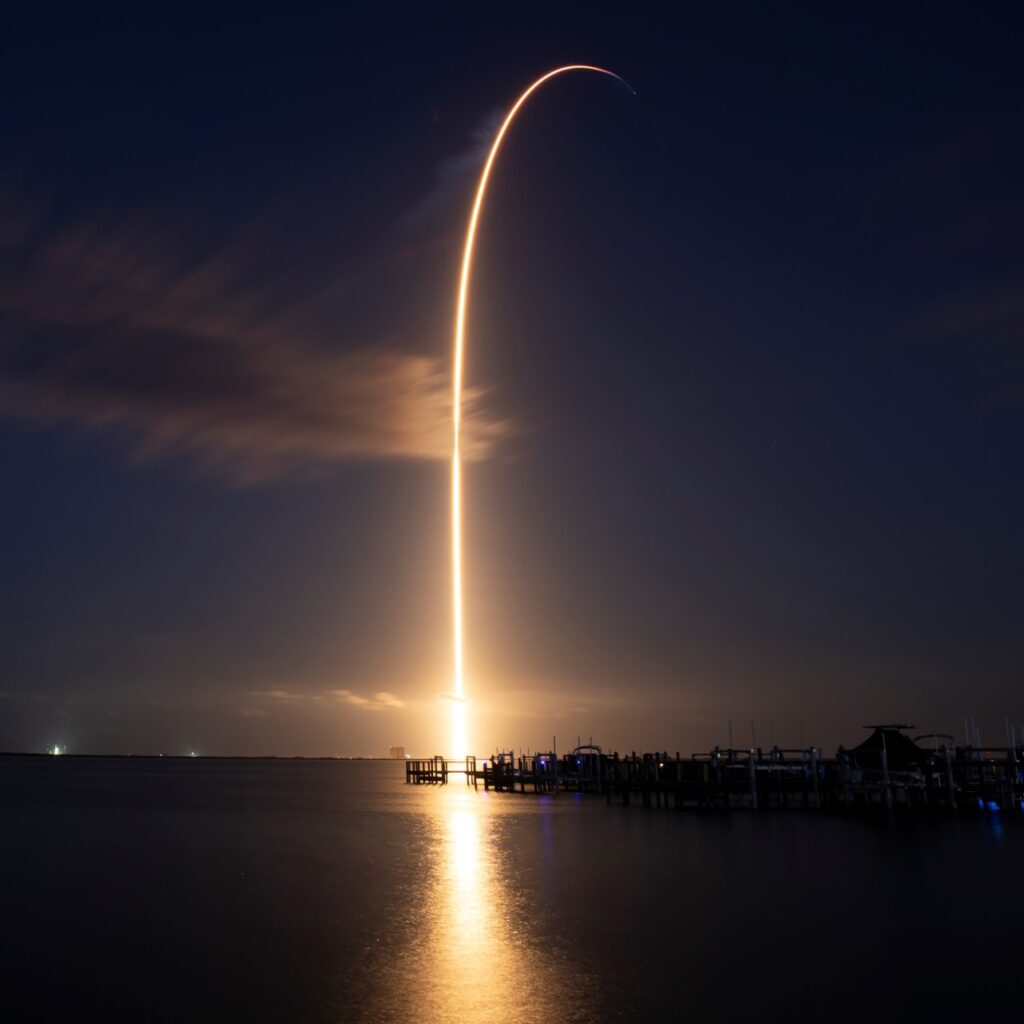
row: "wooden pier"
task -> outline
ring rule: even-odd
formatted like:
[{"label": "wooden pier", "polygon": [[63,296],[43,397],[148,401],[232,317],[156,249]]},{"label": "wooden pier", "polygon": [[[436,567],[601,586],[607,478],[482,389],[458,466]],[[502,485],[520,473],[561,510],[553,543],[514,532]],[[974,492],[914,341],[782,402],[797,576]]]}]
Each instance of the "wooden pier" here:
[{"label": "wooden pier", "polygon": [[515,755],[505,751],[478,762],[476,758],[455,761],[441,757],[406,762],[407,784],[446,784],[452,776],[462,776],[466,784],[506,793],[556,794],[565,792],[601,795],[609,803],[680,809],[719,810],[801,809],[844,812],[877,809],[906,809],[975,812],[1024,812],[1024,743],[1008,749],[945,745],[921,749],[895,727],[878,727],[870,740],[851,750],[840,749],[830,758],[815,746],[804,749],[716,748],[706,753],[606,753],[594,745],[581,746],[561,756],[553,752]]},{"label": "wooden pier", "polygon": [[405,778],[407,784],[427,785],[439,785],[447,784],[451,776],[463,775],[468,785],[478,784],[479,774],[476,757],[471,755],[463,759],[447,759],[440,755],[426,759],[408,759],[405,765]]}]

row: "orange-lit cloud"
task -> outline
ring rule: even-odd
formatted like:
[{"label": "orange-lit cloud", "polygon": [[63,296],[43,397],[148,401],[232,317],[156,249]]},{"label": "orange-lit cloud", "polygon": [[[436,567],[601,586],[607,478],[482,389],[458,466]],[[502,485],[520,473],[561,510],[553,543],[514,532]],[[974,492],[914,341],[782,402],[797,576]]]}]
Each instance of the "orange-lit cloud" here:
[{"label": "orange-lit cloud", "polygon": [[302,692],[290,691],[283,689],[264,690],[250,691],[249,696],[253,698],[269,700],[279,702],[294,702],[305,701],[311,699],[316,699],[317,695]]},{"label": "orange-lit cloud", "polygon": [[317,691],[295,691],[283,689],[271,689],[249,692],[248,697],[281,705],[296,706],[309,705],[322,705],[330,702],[346,704],[364,711],[379,711],[401,709],[407,707],[407,702],[390,691],[377,691],[369,696],[347,689],[329,689]]},{"label": "orange-lit cloud", "polygon": [[348,690],[343,689],[329,692],[341,701],[363,710],[375,711],[404,708],[406,703],[390,692],[384,691],[377,692],[371,697],[366,697]]},{"label": "orange-lit cloud", "polygon": [[[350,282],[319,288],[292,282],[281,298],[245,261],[245,249],[258,241],[248,236],[199,259],[185,258],[164,227],[106,223],[76,224],[45,232],[18,204],[0,202],[0,212],[19,211],[0,236],[0,415],[114,431],[128,439],[133,455],[148,458],[181,452],[233,482],[253,482],[298,472],[316,471],[343,460],[380,458],[445,459],[450,453],[451,396],[446,362],[407,346],[356,344],[329,336],[330,309]],[[470,396],[468,457],[485,458],[510,426],[483,413],[478,392]]]}]

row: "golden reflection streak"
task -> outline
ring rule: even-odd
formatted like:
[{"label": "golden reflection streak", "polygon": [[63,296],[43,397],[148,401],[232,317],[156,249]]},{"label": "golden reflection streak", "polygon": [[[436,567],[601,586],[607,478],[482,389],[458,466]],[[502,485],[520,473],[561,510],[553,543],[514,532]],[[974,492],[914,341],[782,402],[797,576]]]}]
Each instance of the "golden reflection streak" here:
[{"label": "golden reflection streak", "polygon": [[515,943],[511,919],[511,895],[496,869],[501,850],[495,848],[490,816],[481,806],[476,792],[450,792],[444,795],[453,802],[443,813],[443,853],[429,928],[437,955],[426,980],[426,1018],[442,1021],[495,1020],[506,1016],[509,1008],[529,1004],[537,989],[544,990],[527,944]]},{"label": "golden reflection streak", "polygon": [[455,783],[415,794],[423,815],[423,828],[414,827],[417,845],[404,878],[399,878],[385,927],[364,961],[352,968],[369,988],[355,991],[353,1022],[421,1021],[425,1024],[462,1024],[515,1019],[519,1021],[600,1021],[601,984],[585,944],[558,924],[572,904],[559,895],[566,881],[562,872],[575,869],[574,857],[558,859],[551,837],[553,808],[546,797],[523,817],[522,804]]},{"label": "golden reflection streak", "polygon": [[591,71],[614,78],[633,90],[621,77],[602,67],[574,63],[551,70],[532,83],[518,98],[504,119],[492,144],[479,179],[466,233],[457,295],[454,336],[453,375],[453,445],[451,483],[454,672],[452,738],[452,757],[463,758],[467,754],[463,640],[461,465],[461,409],[467,302],[475,241],[479,217],[492,168],[505,135],[520,109],[531,95],[550,78],[572,71]]}]

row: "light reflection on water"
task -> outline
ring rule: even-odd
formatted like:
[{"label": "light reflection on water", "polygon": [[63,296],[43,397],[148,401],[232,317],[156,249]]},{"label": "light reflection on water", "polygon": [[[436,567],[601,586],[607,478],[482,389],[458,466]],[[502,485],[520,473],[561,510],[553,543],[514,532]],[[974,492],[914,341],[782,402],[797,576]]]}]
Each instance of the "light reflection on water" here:
[{"label": "light reflection on water", "polygon": [[494,997],[501,992],[506,1006],[510,987],[515,987],[515,972],[510,970],[510,958],[488,955],[506,944],[509,914],[508,897],[497,876],[490,837],[493,822],[481,813],[478,800],[470,807],[468,793],[452,790],[448,795],[456,796],[454,806],[440,815],[440,862],[429,899],[427,925],[439,954],[425,986],[429,995],[428,1017],[450,1019],[488,1018],[503,1001]]},{"label": "light reflection on water", "polygon": [[415,940],[378,990],[373,1020],[402,1019],[414,1016],[437,1022],[505,1019],[512,1010],[523,1021],[561,1018],[571,1021],[591,1016],[582,971],[565,969],[565,952],[533,933],[529,909],[532,905],[516,883],[515,852],[504,833],[509,803],[456,784],[424,795],[432,806],[432,841],[424,854],[429,878],[417,924]]},{"label": "light reflection on water", "polygon": [[[556,798],[483,793],[456,783],[443,787],[406,787],[400,765],[388,763],[168,761],[0,757],[0,869],[11,928],[0,934],[4,1019],[352,1024],[512,1021],[617,1022],[786,1020],[793,1016],[861,1024],[892,1003],[893,984],[920,1019],[979,1019],[1019,1003],[1019,906],[1024,905],[1024,815],[836,817],[808,813],[708,814],[622,807],[563,793]],[[953,977],[983,979],[984,985],[949,986]]]}]

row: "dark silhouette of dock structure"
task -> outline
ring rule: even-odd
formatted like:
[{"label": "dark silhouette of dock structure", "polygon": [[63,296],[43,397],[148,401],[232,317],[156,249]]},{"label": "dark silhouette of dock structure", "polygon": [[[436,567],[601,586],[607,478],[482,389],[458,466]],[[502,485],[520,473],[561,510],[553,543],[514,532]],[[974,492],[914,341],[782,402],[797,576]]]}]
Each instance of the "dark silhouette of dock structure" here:
[{"label": "dark silhouette of dock structure", "polygon": [[568,754],[499,752],[486,759],[446,759],[440,756],[406,762],[407,784],[444,784],[461,777],[466,784],[506,793],[556,794],[565,792],[601,795],[608,802],[679,809],[722,810],[793,809],[843,811],[902,809],[987,812],[1024,811],[1024,743],[1004,748],[955,746],[951,737],[934,735],[912,739],[903,732],[912,725],[876,725],[868,739],[852,749],[840,747],[834,756],[826,757],[820,748],[718,748],[684,757],[679,752],[607,753],[593,744],[579,745]]},{"label": "dark silhouette of dock structure", "polygon": [[463,759],[453,759],[437,755],[426,759],[407,759],[405,767],[406,783],[421,785],[440,785],[447,784],[452,776],[463,775],[467,784],[478,784],[483,771],[477,768],[477,757],[470,755]]}]

